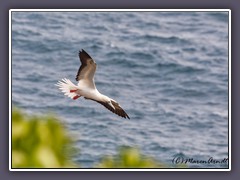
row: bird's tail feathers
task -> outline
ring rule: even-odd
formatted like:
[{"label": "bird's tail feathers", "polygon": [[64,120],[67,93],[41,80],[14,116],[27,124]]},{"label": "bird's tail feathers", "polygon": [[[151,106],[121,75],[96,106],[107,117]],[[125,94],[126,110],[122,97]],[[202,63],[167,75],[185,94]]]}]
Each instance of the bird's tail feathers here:
[{"label": "bird's tail feathers", "polygon": [[63,79],[56,84],[55,85],[59,87],[59,88],[64,94],[65,95],[75,100],[76,99],[79,97],[81,97],[74,91],[78,90],[78,87],[72,83],[69,79],[63,78],[65,79]]}]

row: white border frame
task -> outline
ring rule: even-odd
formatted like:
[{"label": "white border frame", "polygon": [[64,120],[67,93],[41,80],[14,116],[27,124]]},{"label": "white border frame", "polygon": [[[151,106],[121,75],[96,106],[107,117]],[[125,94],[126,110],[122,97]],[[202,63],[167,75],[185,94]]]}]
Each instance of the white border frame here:
[{"label": "white border frame", "polygon": [[[10,9],[9,12],[9,171],[231,171],[231,10],[229,9]],[[51,12],[49,11],[61,12],[65,11],[66,12],[116,12],[154,12],[159,11],[166,12],[164,11],[179,12],[191,12],[195,11],[200,12],[207,12],[211,11],[216,12],[222,12],[224,11],[229,13],[229,19],[228,36],[229,34],[228,45],[229,50],[228,59],[228,93],[229,91],[228,98],[228,119],[229,127],[228,132],[229,132],[228,136],[229,146],[229,158],[228,156],[229,168],[227,169],[198,169],[199,168],[194,169],[190,169],[186,168],[178,169],[173,168],[165,169],[127,169],[93,169],[95,168],[89,169],[82,168],[76,169],[67,169],[61,168],[57,169],[39,168],[30,169],[26,168],[22,169],[12,168],[11,156],[12,154],[11,147],[12,113],[12,75],[11,71],[12,65],[12,47],[11,43],[12,35],[12,12],[23,12],[21,11],[36,12]]]}]

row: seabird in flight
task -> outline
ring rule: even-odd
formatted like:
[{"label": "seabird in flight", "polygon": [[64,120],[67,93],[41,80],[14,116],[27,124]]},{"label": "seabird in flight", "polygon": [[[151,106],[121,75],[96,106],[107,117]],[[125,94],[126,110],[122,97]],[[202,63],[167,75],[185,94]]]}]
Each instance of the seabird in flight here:
[{"label": "seabird in flight", "polygon": [[81,65],[76,76],[76,81],[78,81],[78,85],[74,85],[70,80],[65,78],[60,81],[56,84],[63,93],[67,96],[74,100],[75,100],[82,96],[86,99],[95,101],[101,104],[114,113],[124,118],[126,118],[130,119],[128,115],[127,114],[118,103],[114,100],[105,95],[101,94],[97,89],[94,80],[94,76],[96,69],[97,65],[95,61],[90,57],[87,52],[82,49],[82,51],[79,51],[79,56],[81,63]]}]

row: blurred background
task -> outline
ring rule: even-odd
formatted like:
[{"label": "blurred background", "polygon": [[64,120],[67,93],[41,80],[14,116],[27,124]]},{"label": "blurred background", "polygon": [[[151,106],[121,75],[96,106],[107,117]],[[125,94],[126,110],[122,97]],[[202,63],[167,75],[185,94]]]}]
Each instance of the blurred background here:
[{"label": "blurred background", "polygon": [[[139,153],[138,149],[154,161],[159,161],[171,166],[173,157],[180,156],[202,160],[206,160],[212,157],[216,159],[223,159],[228,157],[228,12],[223,12],[12,12],[12,104],[28,114],[37,115],[52,113],[61,120],[65,128],[74,138],[74,147],[81,150],[75,152],[71,163],[60,163],[60,167],[79,165],[84,168],[88,168],[98,166],[105,156],[113,156],[122,152],[119,147],[123,146],[132,147],[138,147],[133,152]],[[54,84],[62,78],[68,78],[74,82],[80,63],[77,52],[81,49],[85,49],[98,64],[95,80],[98,90],[118,101],[130,116],[130,120],[123,119],[110,112],[104,107],[94,102],[81,99],[74,101],[64,96]],[[227,164],[188,164],[189,167],[198,168],[227,168]],[[53,137],[58,140],[58,133]],[[43,136],[45,131],[41,131]]]}]

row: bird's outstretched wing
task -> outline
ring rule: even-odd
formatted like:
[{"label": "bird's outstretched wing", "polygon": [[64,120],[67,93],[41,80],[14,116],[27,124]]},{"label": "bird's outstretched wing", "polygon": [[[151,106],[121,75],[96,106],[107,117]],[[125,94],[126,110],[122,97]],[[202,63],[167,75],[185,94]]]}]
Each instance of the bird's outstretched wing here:
[{"label": "bird's outstretched wing", "polygon": [[130,119],[126,112],[125,112],[119,104],[115,101],[111,100],[111,102],[114,107],[114,108],[110,105],[109,104],[109,103],[101,101],[96,101],[106,107],[107,109],[120,116],[124,118],[126,118]]},{"label": "bird's outstretched wing", "polygon": [[82,51],[79,51],[79,56],[81,63],[81,65],[76,76],[76,81],[84,81],[85,84],[90,87],[95,88],[94,77],[94,76],[96,69],[97,65],[93,59],[90,56],[87,52],[82,49]]}]

